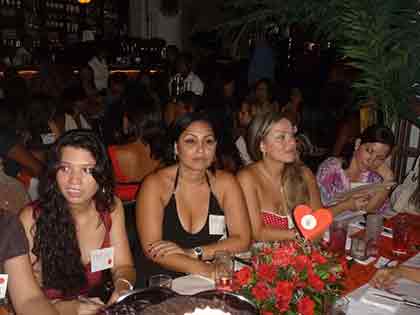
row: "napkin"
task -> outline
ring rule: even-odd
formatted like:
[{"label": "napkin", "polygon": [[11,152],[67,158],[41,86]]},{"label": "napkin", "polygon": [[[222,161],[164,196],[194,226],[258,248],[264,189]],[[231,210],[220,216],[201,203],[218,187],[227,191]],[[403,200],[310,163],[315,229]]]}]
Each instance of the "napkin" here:
[{"label": "napkin", "polygon": [[370,286],[362,297],[359,301],[369,306],[368,309],[371,306],[378,309],[381,312],[378,314],[395,314],[398,310],[400,306],[400,303],[395,301],[391,300],[375,295],[375,294],[379,294],[385,296],[389,296],[390,298],[394,298],[399,299],[399,296],[371,287]]},{"label": "napkin", "polygon": [[192,295],[204,291],[215,289],[215,284],[213,280],[199,275],[189,275],[177,278],[172,281],[172,290],[180,294],[187,295]]}]

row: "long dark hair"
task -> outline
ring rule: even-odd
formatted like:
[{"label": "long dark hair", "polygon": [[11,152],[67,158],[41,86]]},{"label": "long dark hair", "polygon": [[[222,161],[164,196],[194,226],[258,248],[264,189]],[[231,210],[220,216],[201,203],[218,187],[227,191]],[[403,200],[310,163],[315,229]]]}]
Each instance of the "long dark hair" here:
[{"label": "long dark hair", "polygon": [[40,199],[34,212],[35,224],[32,228],[34,235],[33,253],[41,262],[43,287],[58,289],[68,296],[72,296],[87,284],[84,267],[81,260],[81,252],[77,238],[75,222],[70,212],[69,206],[58,186],[56,179],[56,175],[59,168],[63,147],[71,147],[84,149],[90,152],[95,159],[96,163],[92,174],[98,185],[98,189],[94,197],[97,211],[101,213],[110,212],[114,209],[114,198],[113,194],[114,182],[112,167],[105,148],[98,138],[93,132],[86,130],[72,130],[62,135],[50,150],[47,169],[40,183]]},{"label": "long dark hair", "polygon": [[[359,137],[360,141],[360,145],[367,143],[379,143],[389,145],[390,149],[392,150],[395,144],[395,139],[392,131],[388,127],[381,125],[376,124],[368,127],[364,131]],[[354,149],[354,144],[350,145],[346,145],[343,149],[342,157],[343,161],[343,169],[347,169],[350,165],[351,161],[353,157]]]}]

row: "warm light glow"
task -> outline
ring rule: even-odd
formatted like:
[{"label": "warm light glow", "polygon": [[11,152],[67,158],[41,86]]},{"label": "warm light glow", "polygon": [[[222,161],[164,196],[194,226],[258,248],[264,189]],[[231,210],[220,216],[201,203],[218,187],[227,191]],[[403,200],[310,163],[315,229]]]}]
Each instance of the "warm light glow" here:
[{"label": "warm light glow", "polygon": [[81,4],[88,4],[92,1],[90,0],[79,0],[77,1]]}]

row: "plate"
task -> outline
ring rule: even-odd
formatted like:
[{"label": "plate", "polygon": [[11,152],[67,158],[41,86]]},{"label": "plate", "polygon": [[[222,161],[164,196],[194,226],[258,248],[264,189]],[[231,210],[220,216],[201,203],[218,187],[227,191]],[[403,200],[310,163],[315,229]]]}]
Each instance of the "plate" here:
[{"label": "plate", "polygon": [[188,275],[174,279],[173,278],[172,285],[172,290],[179,294],[188,295],[198,294],[197,293],[205,291],[212,290],[215,288],[215,284],[213,280],[199,275]]}]

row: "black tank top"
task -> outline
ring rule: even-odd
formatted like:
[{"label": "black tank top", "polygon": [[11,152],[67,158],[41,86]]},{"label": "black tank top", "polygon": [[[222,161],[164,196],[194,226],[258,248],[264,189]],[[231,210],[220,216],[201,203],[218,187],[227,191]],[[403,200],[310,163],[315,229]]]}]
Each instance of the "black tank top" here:
[{"label": "black tank top", "polygon": [[210,223],[212,216],[224,216],[224,212],[221,208],[218,201],[212,192],[209,180],[206,173],[206,179],[210,189],[208,213],[205,225],[203,227],[200,231],[194,234],[185,231],[179,218],[176,203],[175,195],[178,182],[179,173],[177,169],[174,185],[174,189],[171,197],[168,203],[164,209],[163,227],[162,234],[162,239],[175,242],[183,248],[193,248],[198,246],[202,246],[216,242],[223,236],[224,231],[220,234],[210,233]]},{"label": "black tank top", "polygon": [[[178,183],[179,172],[177,169],[172,195],[164,210],[162,229],[162,240],[171,241],[186,249],[193,248],[199,246],[204,246],[216,242],[222,238],[227,232],[225,224],[222,232],[220,228],[210,233],[212,222],[220,220],[224,216],[224,212],[212,191],[208,176],[206,175],[206,179],[210,189],[208,213],[205,224],[199,232],[195,233],[190,233],[184,229],[178,215],[177,206],[175,196],[176,190]],[[143,253],[139,265],[141,271],[137,275],[144,279],[137,279],[137,287],[142,287],[147,285],[147,278],[155,274],[167,274],[174,278],[185,275],[184,273],[176,272],[165,269],[145,257]]]}]

